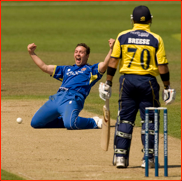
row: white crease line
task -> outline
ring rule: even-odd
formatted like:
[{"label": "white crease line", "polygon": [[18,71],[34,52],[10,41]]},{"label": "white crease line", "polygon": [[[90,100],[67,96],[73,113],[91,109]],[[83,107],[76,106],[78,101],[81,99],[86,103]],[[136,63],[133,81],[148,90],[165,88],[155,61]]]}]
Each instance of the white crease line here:
[{"label": "white crease line", "polygon": [[20,172],[17,173],[23,176],[32,180],[37,180],[24,174]]}]

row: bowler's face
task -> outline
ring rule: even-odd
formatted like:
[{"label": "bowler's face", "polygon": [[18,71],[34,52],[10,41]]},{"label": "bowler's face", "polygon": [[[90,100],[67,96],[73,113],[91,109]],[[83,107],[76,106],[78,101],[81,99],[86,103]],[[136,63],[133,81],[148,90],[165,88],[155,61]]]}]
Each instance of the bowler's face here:
[{"label": "bowler's face", "polygon": [[87,62],[89,55],[87,55],[86,50],[86,48],[82,46],[77,46],[79,47],[76,47],[74,54],[75,62],[77,66],[85,65]]}]

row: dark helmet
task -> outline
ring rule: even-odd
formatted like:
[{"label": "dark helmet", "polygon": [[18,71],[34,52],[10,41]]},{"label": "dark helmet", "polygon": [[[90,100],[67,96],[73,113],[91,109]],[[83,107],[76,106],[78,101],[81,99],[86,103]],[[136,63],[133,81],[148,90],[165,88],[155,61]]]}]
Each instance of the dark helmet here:
[{"label": "dark helmet", "polygon": [[133,10],[133,14],[131,15],[131,19],[133,19],[136,23],[145,24],[146,24],[148,20],[150,20],[153,16],[151,14],[149,9],[147,8],[149,7],[143,6],[138,6]]}]

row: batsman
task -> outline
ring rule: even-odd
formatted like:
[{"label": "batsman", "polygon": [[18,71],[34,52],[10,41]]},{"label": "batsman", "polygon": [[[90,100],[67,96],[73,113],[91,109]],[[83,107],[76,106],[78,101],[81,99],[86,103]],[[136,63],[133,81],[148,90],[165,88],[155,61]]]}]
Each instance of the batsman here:
[{"label": "batsman", "polygon": [[[170,104],[175,98],[175,90],[170,87],[170,75],[163,40],[159,35],[150,31],[153,16],[152,16],[148,7],[144,6],[138,6],[134,8],[131,18],[133,25],[132,29],[123,31],[119,33],[116,39],[108,66],[107,71],[107,79],[105,85],[104,83],[100,84],[99,91],[100,97],[103,99],[108,99],[108,95],[111,95],[112,80],[119,63],[119,72],[121,74],[119,81],[120,84],[119,89],[119,105],[118,116],[115,128],[114,143],[114,149],[113,164],[118,168],[125,168],[129,166],[129,154],[132,137],[133,128],[135,124],[135,121],[138,110],[140,110],[140,114],[142,126],[141,131],[141,139],[144,149],[145,137],[145,107],[160,107],[159,96],[159,85],[157,81],[156,76],[160,75],[161,79],[163,82],[164,88],[162,97],[166,104]],[[150,110],[149,115],[149,167],[154,168],[154,112]],[[143,156],[141,167],[145,169],[145,160]],[[111,89],[107,89],[109,85]]]}]

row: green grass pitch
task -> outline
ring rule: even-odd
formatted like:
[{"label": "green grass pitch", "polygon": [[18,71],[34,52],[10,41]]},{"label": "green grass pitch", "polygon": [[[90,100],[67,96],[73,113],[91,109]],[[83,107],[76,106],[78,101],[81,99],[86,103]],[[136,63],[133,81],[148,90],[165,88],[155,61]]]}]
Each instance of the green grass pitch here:
[{"label": "green grass pitch", "polygon": [[[49,95],[56,93],[61,82],[51,79],[50,77],[39,70],[30,58],[27,51],[27,44],[34,42],[37,46],[37,54],[48,64],[65,65],[74,63],[73,52],[77,43],[84,42],[91,47],[91,54],[89,60],[90,64],[103,61],[109,49],[108,42],[108,38],[116,38],[117,34],[122,31],[127,29],[131,29],[132,25],[130,21],[130,15],[134,7],[142,4],[148,6],[154,18],[150,30],[160,35],[163,39],[167,56],[169,63],[171,82],[171,87],[176,89],[177,95],[174,103],[168,106],[169,122],[168,127],[170,135],[180,139],[181,137],[181,6],[180,1],[161,1],[157,2],[151,1],[134,2],[122,1],[102,1],[96,2],[92,1],[86,2],[70,2],[66,1],[62,2],[53,1],[33,2],[18,2],[14,1],[8,2],[2,1],[1,4],[1,99],[47,99]],[[90,94],[86,100],[84,109],[91,111],[98,114],[102,114],[102,107],[104,103],[99,97],[98,90],[98,82],[92,89]],[[111,114],[112,119],[116,119],[118,106],[119,73],[117,72],[113,81],[112,96],[110,100]],[[136,126],[140,126],[140,118],[137,114]],[[163,86],[159,77],[158,78],[161,88],[162,93]],[[104,75],[101,81],[105,81],[107,75]],[[166,106],[163,103],[161,99],[162,106]]]}]

